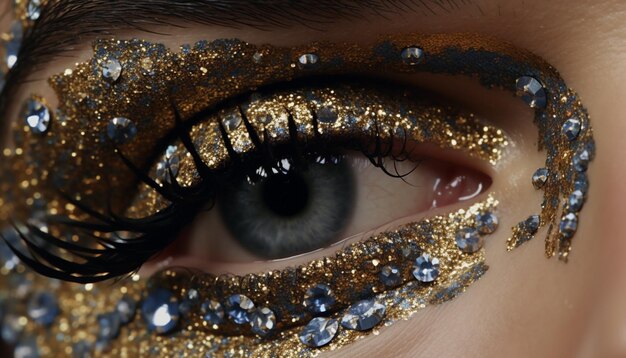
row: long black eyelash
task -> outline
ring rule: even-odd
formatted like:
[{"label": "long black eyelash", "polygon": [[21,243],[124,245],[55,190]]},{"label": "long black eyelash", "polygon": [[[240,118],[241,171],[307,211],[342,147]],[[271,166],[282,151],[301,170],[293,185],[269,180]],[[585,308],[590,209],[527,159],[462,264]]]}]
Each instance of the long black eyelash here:
[{"label": "long black eyelash", "polygon": [[[59,238],[33,225],[12,225],[22,240],[27,251],[19,248],[4,237],[2,238],[19,259],[39,274],[60,280],[81,283],[90,283],[122,278],[138,271],[143,264],[157,255],[176,240],[184,228],[188,226],[199,212],[213,206],[218,188],[225,183],[220,178],[251,173],[234,149],[224,126],[220,123],[221,135],[233,163],[231,167],[240,169],[218,175],[205,164],[192,141],[188,125],[184,124],[177,108],[173,105],[176,135],[191,156],[201,179],[198,185],[191,187],[181,187],[175,179],[160,184],[135,165],[119,149],[115,149],[119,157],[137,178],[170,202],[168,206],[157,213],[141,219],[135,219],[115,214],[110,208],[104,214],[59,190],[61,196],[89,217],[89,221],[81,221],[64,217],[48,217],[49,223],[71,228],[81,237],[89,239],[91,245],[79,244]],[[394,162],[406,160],[408,156],[393,156],[393,144],[395,140],[394,135],[382,136],[377,125],[374,132],[375,148],[369,148],[359,139],[348,145],[360,151],[376,166],[392,177],[404,179],[410,173],[399,173],[396,166],[394,174],[387,169],[385,160],[391,158]],[[272,172],[275,154],[266,140],[262,140],[241,108],[239,108],[246,129],[256,147],[256,152],[267,172]],[[298,140],[295,121],[288,110],[290,146],[294,158],[302,158],[303,149]],[[312,110],[314,129],[318,128],[316,112]],[[399,152],[403,154],[407,143],[406,137]],[[120,233],[130,233],[130,238],[123,238]],[[388,142],[382,142],[384,136]],[[267,132],[262,135],[267,139]]]}]

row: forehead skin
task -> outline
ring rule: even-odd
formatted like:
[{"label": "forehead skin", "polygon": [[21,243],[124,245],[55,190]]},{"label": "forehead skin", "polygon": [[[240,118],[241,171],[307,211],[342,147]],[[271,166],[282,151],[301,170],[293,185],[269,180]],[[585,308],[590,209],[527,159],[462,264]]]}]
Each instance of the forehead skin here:
[{"label": "forehead skin", "polygon": [[[161,26],[158,31],[168,36],[125,30],[122,34],[166,43],[172,47],[202,39],[240,37],[249,41],[288,45],[317,40],[365,41],[381,34],[409,32],[474,32],[495,36],[540,55],[557,68],[568,84],[578,92],[590,112],[599,153],[590,170],[591,183],[589,200],[584,210],[571,260],[567,265],[543,257],[543,241],[538,239],[511,253],[506,253],[504,243],[509,232],[501,230],[486,247],[491,270],[465,294],[450,303],[422,311],[413,319],[387,328],[378,336],[372,336],[339,352],[338,356],[384,355],[489,357],[566,356],[622,356],[626,348],[619,335],[626,326],[626,287],[626,237],[620,224],[626,211],[626,186],[622,178],[626,177],[626,165],[622,159],[626,106],[626,52],[626,4],[623,0],[589,1],[584,0],[526,1],[484,0],[460,4],[457,11],[440,11],[436,16],[423,11],[388,14],[384,18],[370,14],[366,17],[335,22],[316,29],[300,25],[264,31],[243,27],[235,29],[195,24],[184,29],[174,26]],[[43,89],[47,77],[90,57],[88,38],[83,46],[68,57],[57,59],[30,76],[33,81],[19,87],[14,103],[35,89],[50,99],[54,94]],[[536,204],[528,202],[527,198],[537,196],[529,185],[522,188],[508,187],[505,179],[499,190],[518,206],[504,211],[516,219],[536,210]],[[0,13],[9,13],[11,0],[0,0]],[[7,29],[11,20],[5,15],[0,20],[0,28]],[[532,151],[534,138],[529,138],[524,150]],[[11,105],[8,118],[15,118],[16,109]]]}]

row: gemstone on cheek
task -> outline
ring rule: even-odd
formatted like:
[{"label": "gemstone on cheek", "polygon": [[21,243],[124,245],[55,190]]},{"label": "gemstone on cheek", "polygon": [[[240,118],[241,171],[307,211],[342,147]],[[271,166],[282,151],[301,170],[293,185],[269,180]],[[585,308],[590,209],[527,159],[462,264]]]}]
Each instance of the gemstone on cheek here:
[{"label": "gemstone on cheek", "polygon": [[116,58],[111,58],[105,62],[102,66],[102,75],[104,79],[112,83],[117,81],[120,78],[123,68],[120,62]]},{"label": "gemstone on cheek", "polygon": [[498,226],[499,221],[496,215],[490,212],[482,213],[476,216],[476,228],[480,234],[491,234],[495,232]]},{"label": "gemstone on cheek", "polygon": [[577,229],[578,219],[575,213],[568,213],[562,217],[559,227],[559,231],[564,238],[568,239],[572,237],[575,233]]},{"label": "gemstone on cheek", "polygon": [[27,309],[29,317],[33,319],[36,322],[44,326],[48,326],[52,324],[60,312],[56,298],[52,293],[46,292],[41,292],[34,295],[29,301]]},{"label": "gemstone on cheek", "polygon": [[117,117],[110,120],[107,126],[107,135],[109,139],[118,144],[123,144],[128,142],[136,136],[138,131],[136,126],[132,120],[122,117]]},{"label": "gemstone on cheek", "polygon": [[561,130],[562,134],[566,137],[568,141],[574,141],[578,136],[581,130],[581,122],[578,118],[572,117],[565,121],[563,125]]},{"label": "gemstone on cheek", "polygon": [[545,184],[547,182],[549,171],[547,168],[540,168],[535,171],[535,172],[532,177],[532,181],[534,189],[541,189]]},{"label": "gemstone on cheek", "polygon": [[273,311],[266,307],[262,307],[257,309],[252,313],[251,322],[252,331],[260,336],[264,336],[271,332],[276,326],[276,317]]},{"label": "gemstone on cheek", "polygon": [[255,306],[253,302],[246,295],[236,294],[229,297],[226,302],[226,312],[232,321],[237,324],[242,324],[250,322],[250,315],[254,310]]},{"label": "gemstone on cheek", "polygon": [[336,301],[336,299],[331,289],[326,285],[322,284],[318,284],[308,289],[307,290],[304,296],[303,305],[310,311],[314,313],[324,313],[330,311],[333,307]]},{"label": "gemstone on cheek", "polygon": [[304,54],[298,57],[298,67],[302,69],[311,69],[317,66],[319,61],[320,60],[318,55],[311,53],[307,54]]},{"label": "gemstone on cheek", "polygon": [[299,338],[302,343],[310,347],[315,348],[321,347],[331,342],[337,332],[339,324],[337,320],[323,317],[318,317],[311,320],[302,330],[299,335]]},{"label": "gemstone on cheek", "polygon": [[345,328],[353,330],[365,331],[371,329],[381,322],[385,314],[386,309],[385,305],[373,299],[369,299],[367,300],[363,300],[356,303],[349,308],[342,318],[341,325]]},{"label": "gemstone on cheek", "polygon": [[546,91],[543,85],[536,79],[532,77],[528,76],[522,76],[516,80],[516,94],[524,100],[531,108],[536,108],[541,109],[546,107],[547,103],[547,96]]},{"label": "gemstone on cheek", "polygon": [[480,234],[477,229],[468,227],[462,229],[457,232],[456,237],[456,243],[458,248],[463,252],[468,253],[472,253],[476,252],[482,248],[484,241],[483,237]]},{"label": "gemstone on cheek", "polygon": [[402,275],[399,268],[394,265],[387,265],[382,268],[379,276],[381,281],[385,286],[390,287],[394,287],[400,285],[402,282]]},{"label": "gemstone on cheek", "polygon": [[147,325],[149,331],[155,331],[160,334],[170,333],[177,325],[179,317],[178,301],[170,290],[158,289],[149,293],[143,301],[141,309],[142,318]]},{"label": "gemstone on cheek", "polygon": [[201,306],[201,313],[202,311],[204,321],[212,325],[218,325],[223,322],[224,314],[224,309],[222,305],[218,302],[213,300],[206,300]]},{"label": "gemstone on cheek", "polygon": [[134,318],[136,311],[137,306],[137,302],[133,298],[129,296],[124,296],[116,305],[116,310],[119,315],[121,324],[126,324],[130,323]]},{"label": "gemstone on cheek", "polygon": [[401,52],[400,57],[404,63],[411,66],[420,64],[424,58],[424,52],[422,48],[415,46],[405,47]]},{"label": "gemstone on cheek", "polygon": [[424,253],[418,257],[415,261],[414,269],[413,274],[416,279],[421,282],[427,283],[435,281],[439,275],[439,271],[440,265],[438,258],[431,257],[431,254]]},{"label": "gemstone on cheek", "polygon": [[27,125],[33,133],[38,134],[43,134],[47,132],[50,126],[51,122],[51,115],[50,111],[47,106],[37,99],[31,98],[26,101],[24,108],[24,119]]}]

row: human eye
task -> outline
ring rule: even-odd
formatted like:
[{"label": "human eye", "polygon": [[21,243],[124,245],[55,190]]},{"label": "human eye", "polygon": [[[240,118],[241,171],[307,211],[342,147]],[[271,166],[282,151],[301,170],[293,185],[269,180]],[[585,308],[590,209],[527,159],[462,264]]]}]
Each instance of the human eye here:
[{"label": "human eye", "polygon": [[[546,253],[567,259],[587,190],[586,170],[595,150],[585,109],[554,70],[539,59],[512,46],[475,35],[422,35],[390,36],[367,44],[321,42],[293,47],[262,45],[235,39],[201,41],[172,50],[153,41],[99,38],[94,44],[93,57],[49,79],[59,105],[35,92],[23,101],[21,120],[11,128],[13,146],[4,151],[10,179],[2,179],[4,193],[22,198],[3,208],[2,217],[10,226],[2,236],[25,269],[37,272],[37,285],[45,285],[43,275],[59,281],[55,315],[44,322],[30,310],[25,329],[62,329],[50,323],[65,316],[78,294],[92,306],[83,322],[71,327],[76,333],[91,324],[101,327],[98,334],[83,341],[105,352],[119,352],[132,346],[133,334],[144,333],[137,348],[143,352],[149,346],[206,354],[276,355],[285,350],[305,356],[339,348],[428,307],[454,298],[487,272],[486,237],[513,227],[507,246],[511,250],[530,240],[543,225],[556,226],[546,240]],[[516,157],[517,129],[501,118],[505,115],[481,108],[492,99],[496,101],[522,103],[534,108],[540,147],[548,152],[541,169],[525,167],[510,176],[527,176],[527,184],[545,192],[542,206],[522,218],[500,216],[498,208],[507,197],[502,182]],[[458,85],[480,99],[471,104],[445,87]],[[122,279],[118,288],[109,291],[97,282]],[[476,77],[487,89],[466,79]],[[98,298],[98,291],[112,294],[105,299]],[[6,183],[19,183],[20,191]]]}]

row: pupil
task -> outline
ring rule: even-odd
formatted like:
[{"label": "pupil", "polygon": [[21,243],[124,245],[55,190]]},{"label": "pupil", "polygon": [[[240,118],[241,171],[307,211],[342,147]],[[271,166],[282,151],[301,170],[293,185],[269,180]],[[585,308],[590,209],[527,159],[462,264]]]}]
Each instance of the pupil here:
[{"label": "pupil", "polygon": [[280,174],[272,175],[264,181],[262,189],[262,197],[267,207],[279,216],[288,217],[294,216],[305,210],[309,200],[309,189],[307,184],[302,175],[298,173],[290,173],[286,174]]}]

